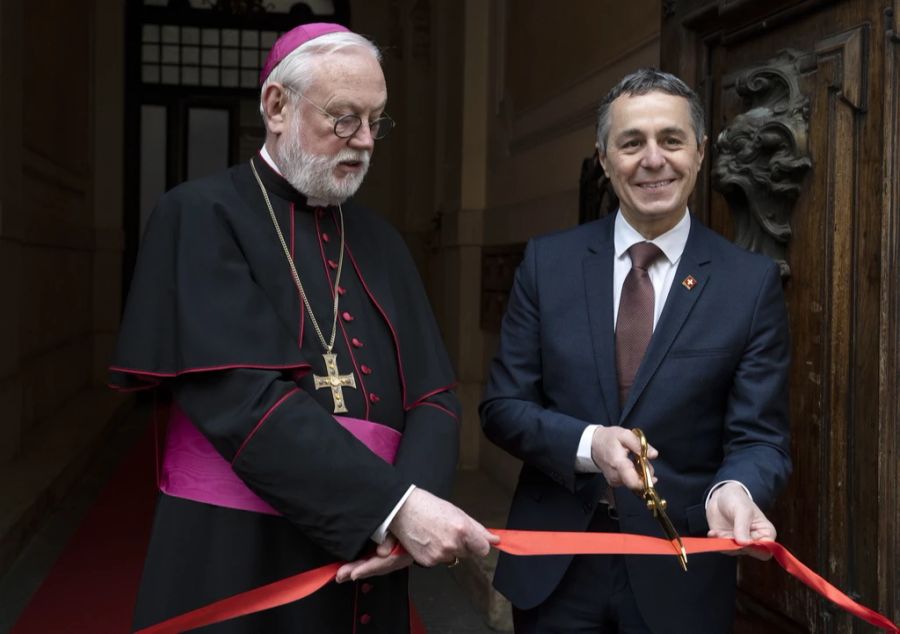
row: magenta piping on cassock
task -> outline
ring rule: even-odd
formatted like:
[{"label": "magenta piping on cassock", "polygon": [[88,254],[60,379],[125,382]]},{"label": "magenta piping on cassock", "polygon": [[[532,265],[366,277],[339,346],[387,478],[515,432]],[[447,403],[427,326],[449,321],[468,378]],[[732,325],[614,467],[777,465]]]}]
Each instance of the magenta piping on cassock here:
[{"label": "magenta piping on cassock", "polygon": [[[297,342],[298,349],[302,349],[302,345],[305,325],[305,310],[298,290],[297,296],[297,300],[299,308],[299,332]],[[296,262],[295,245],[295,218],[296,210],[294,202],[290,203],[290,222],[291,242],[290,251],[292,261]]]},{"label": "magenta piping on cassock", "polygon": [[[346,252],[361,284],[366,294],[387,325],[392,335],[401,383],[401,397],[404,411],[407,412],[415,407],[424,404],[425,399],[436,394],[453,389],[457,384],[456,382],[444,387],[438,388],[417,398],[413,403],[409,403],[407,391],[407,385],[403,365],[399,337],[387,313],[378,301],[369,287],[353,254],[349,243],[346,243]],[[446,412],[454,418],[458,418],[451,412]],[[363,375],[356,370],[361,380]],[[446,411],[443,407],[438,408]]]},{"label": "magenta piping on cassock", "polygon": [[457,387],[457,382],[455,382],[446,386],[435,389],[423,395],[410,405],[404,407],[405,411],[409,411],[417,407],[424,405],[429,405],[441,409],[445,411],[454,418],[458,418],[455,414],[436,404],[428,402],[427,399],[440,393],[451,391]]},{"label": "magenta piping on cassock", "polygon": [[257,422],[254,427],[244,439],[242,443],[233,456],[230,463],[232,467],[247,445],[257,432],[268,419],[271,414],[275,411],[287,400],[301,391],[299,387],[295,387],[281,396],[265,413]]},{"label": "magenta piping on cassock", "polygon": [[[132,375],[143,380],[149,380],[159,378],[172,378],[186,374],[199,373],[235,369],[288,370],[292,369],[309,371],[312,365],[304,363],[280,365],[260,364],[233,364],[187,368],[182,370],[168,372],[144,370],[133,368],[127,368],[119,366],[108,366],[109,371]],[[117,389],[116,385],[111,385],[112,389]],[[151,377],[146,379],[143,377]]]},{"label": "magenta piping on cassock", "polygon": [[[227,460],[219,454],[180,408],[172,402],[163,461],[159,481],[159,489],[167,495],[218,506],[273,515],[281,514],[259,497],[235,474]],[[398,431],[384,425],[359,419],[335,416],[338,422],[377,455],[388,463],[393,464],[402,434]]]},{"label": "magenta piping on cassock", "polygon": [[361,283],[365,292],[369,297],[371,301],[387,324],[392,336],[393,340],[401,383],[401,395],[404,411],[408,411],[407,402],[407,385],[403,367],[402,358],[398,336],[392,322],[369,288],[362,273],[360,268],[353,255],[349,244],[346,244],[346,251]]},{"label": "magenta piping on cassock", "polygon": [[454,413],[446,408],[438,404],[429,402],[419,402],[412,407],[407,410],[407,412],[417,407],[431,407],[437,409],[450,417],[458,422],[458,416]]}]

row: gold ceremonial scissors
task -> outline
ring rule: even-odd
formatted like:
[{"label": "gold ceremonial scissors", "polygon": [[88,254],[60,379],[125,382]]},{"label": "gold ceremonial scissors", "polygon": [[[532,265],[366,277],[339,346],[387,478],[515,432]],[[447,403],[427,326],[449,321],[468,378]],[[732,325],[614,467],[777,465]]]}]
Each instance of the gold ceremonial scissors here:
[{"label": "gold ceremonial scissors", "polygon": [[652,474],[648,457],[648,442],[642,430],[634,427],[633,432],[638,438],[641,446],[641,451],[636,461],[643,484],[643,491],[642,496],[646,503],[648,509],[652,512],[675,549],[683,570],[687,572],[687,557],[686,550],[680,537],[672,524],[665,511],[666,507],[666,501],[660,497],[653,484]]}]

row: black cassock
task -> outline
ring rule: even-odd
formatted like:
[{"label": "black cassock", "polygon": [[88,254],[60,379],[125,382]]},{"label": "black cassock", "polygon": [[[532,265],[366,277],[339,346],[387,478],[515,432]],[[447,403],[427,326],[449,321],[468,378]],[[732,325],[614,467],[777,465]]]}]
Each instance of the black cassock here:
[{"label": "black cassock", "polygon": [[[331,390],[314,388],[313,375],[326,375],[322,346],[304,309],[249,162],[209,178],[184,184],[164,195],[148,223],[126,308],[110,382],[116,389],[159,388],[176,402],[252,490],[281,513],[282,517],[220,507],[160,494],[135,613],[135,627],[144,627],[230,595],[338,560],[353,560],[375,547],[370,537],[412,483],[445,498],[449,493],[458,451],[458,401],[452,392],[453,374],[417,272],[402,239],[387,223],[368,210],[349,203],[343,207],[346,241],[335,346],[340,374],[353,373],[358,389],[342,389],[350,416],[388,425],[403,432],[394,467],[383,461],[334,421]],[[331,584],[307,599],[196,631],[237,633],[302,632],[405,632],[408,628],[407,575],[404,571],[355,583]],[[314,208],[258,156],[254,160],[324,337],[329,339],[332,317],[332,290],[341,249],[337,207]]]}]

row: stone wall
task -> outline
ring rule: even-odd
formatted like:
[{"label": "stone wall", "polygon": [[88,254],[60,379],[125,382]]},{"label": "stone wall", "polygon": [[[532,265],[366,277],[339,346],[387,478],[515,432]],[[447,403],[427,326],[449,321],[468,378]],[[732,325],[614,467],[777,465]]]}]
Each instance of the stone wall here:
[{"label": "stone wall", "polygon": [[537,234],[575,225],[578,221],[578,184],[582,160],[593,153],[596,105],[609,88],[625,74],[641,66],[659,65],[660,0],[637,0],[626,4],[585,0],[555,4],[537,1],[471,0],[464,3],[432,3],[439,15],[437,59],[444,62],[436,109],[438,168],[435,174],[439,245],[429,261],[430,284],[443,291],[435,303],[459,375],[464,411],[462,443],[462,466],[481,469],[511,489],[518,471],[518,463],[486,441],[481,434],[477,413],[489,362],[497,348],[497,334],[481,324],[482,248],[521,244]]},{"label": "stone wall", "polygon": [[68,490],[94,446],[121,400],[103,387],[121,303],[122,140],[124,29],[121,3],[50,0],[40,3],[17,0],[0,5],[0,294],[4,299],[0,315],[0,487],[0,569],[8,563],[53,502]]}]

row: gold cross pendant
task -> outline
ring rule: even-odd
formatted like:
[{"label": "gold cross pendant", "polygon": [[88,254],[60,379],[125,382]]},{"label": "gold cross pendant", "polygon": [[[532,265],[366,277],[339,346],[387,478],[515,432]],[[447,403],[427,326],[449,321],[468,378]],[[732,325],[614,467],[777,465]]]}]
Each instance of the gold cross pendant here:
[{"label": "gold cross pendant", "polygon": [[313,375],[315,387],[315,389],[330,388],[334,402],[334,414],[348,412],[343,396],[342,388],[345,387],[356,389],[355,377],[352,373],[345,375],[339,375],[335,353],[323,353],[323,357],[325,361],[327,376]]}]

